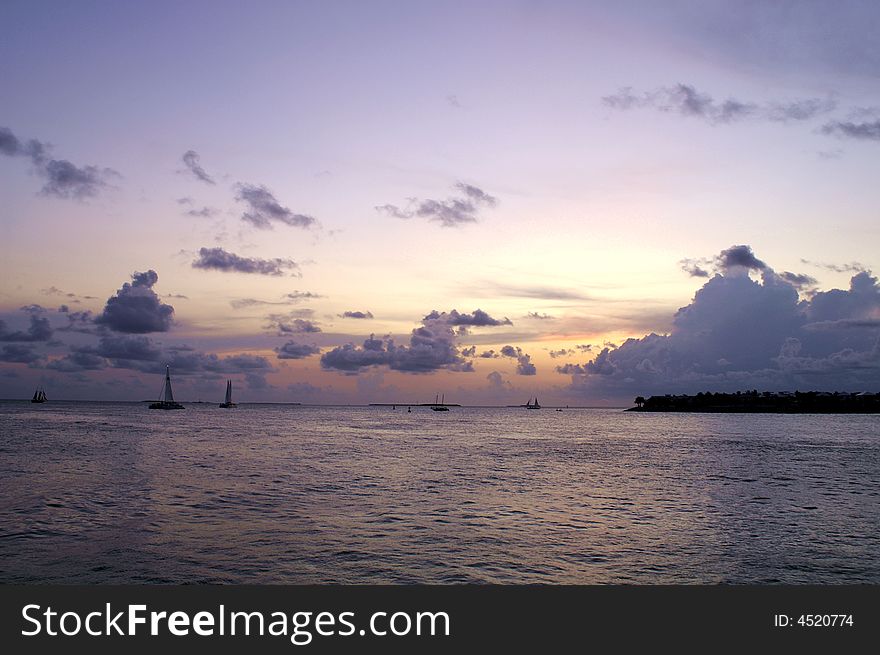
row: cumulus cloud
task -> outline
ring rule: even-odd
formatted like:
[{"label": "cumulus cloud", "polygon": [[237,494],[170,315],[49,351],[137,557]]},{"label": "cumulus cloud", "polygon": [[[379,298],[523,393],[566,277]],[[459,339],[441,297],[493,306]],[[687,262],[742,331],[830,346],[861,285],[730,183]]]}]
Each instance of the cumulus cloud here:
[{"label": "cumulus cloud", "polygon": [[320,352],[320,348],[314,345],[302,344],[291,340],[286,342],[283,346],[275,348],[278,359],[300,359],[305,358]]},{"label": "cumulus cloud", "polygon": [[293,227],[308,228],[315,226],[317,222],[315,218],[308,215],[296,213],[286,207],[281,205],[270,190],[263,186],[240,183],[236,186],[237,191],[236,200],[245,204],[248,209],[241,215],[242,220],[259,229],[271,229],[274,223],[279,223]]},{"label": "cumulus cloud", "polygon": [[214,180],[204,169],[201,165],[199,154],[193,150],[189,150],[183,154],[182,159],[188,170],[195,178],[205,183],[212,185],[216,184]]},{"label": "cumulus cloud", "polygon": [[650,108],[658,111],[702,119],[712,124],[729,123],[738,120],[749,118],[780,122],[804,121],[829,112],[836,108],[836,103],[830,99],[811,98],[760,103],[729,98],[719,102],[709,94],[699,91],[692,85],[679,83],[674,85],[644,92],[636,92],[630,87],[621,88],[617,93],[602,98],[602,102],[611,109],[624,110],[643,108]]},{"label": "cumulus cloud", "polygon": [[96,317],[94,323],[118,332],[137,334],[168,331],[172,323],[174,308],[170,305],[162,303],[158,296],[152,288],[158,280],[158,275],[154,270],[132,273],[132,283],[126,282],[116,293],[108,299],[101,314]]},{"label": "cumulus cloud", "polygon": [[391,337],[377,338],[373,334],[359,346],[348,344],[334,348],[321,356],[321,368],[353,374],[370,367],[385,366],[391,369],[411,373],[427,373],[442,369],[463,372],[473,372],[473,364],[459,347],[456,339],[469,327],[482,327],[510,324],[507,319],[499,320],[478,309],[471,313],[461,313],[454,309],[448,312],[432,311],[422,319],[421,325],[412,330],[408,345],[397,345]]},{"label": "cumulus cloud", "polygon": [[29,324],[26,330],[16,330],[10,331],[7,327],[6,322],[0,319],[0,342],[45,342],[52,338],[53,331],[49,321],[45,314],[45,310],[39,305],[32,304],[20,308],[20,310],[28,314]]},{"label": "cumulus cloud", "polygon": [[[591,361],[557,367],[558,372],[572,375],[572,388],[582,394],[625,395],[749,389],[792,390],[796,389],[861,390],[880,387],[880,359],[876,356],[880,333],[880,288],[875,277],[865,271],[853,275],[848,290],[813,291],[806,299],[799,297],[798,289],[814,282],[793,274],[777,274],[768,264],[757,258],[748,246],[734,246],[713,259],[720,269],[695,295],[691,303],[677,311],[670,334],[650,334],[638,339],[629,339],[619,346],[608,345]],[[760,280],[743,274],[744,270],[760,270]]]},{"label": "cumulus cloud", "polygon": [[372,319],[374,318],[373,314],[369,311],[346,311],[339,315],[339,316],[343,318],[362,319]]},{"label": "cumulus cloud", "polygon": [[453,187],[458,195],[442,200],[409,198],[407,206],[403,208],[392,204],[388,204],[374,207],[377,211],[384,213],[395,218],[408,219],[416,217],[439,223],[443,227],[456,227],[464,224],[477,222],[480,209],[497,207],[497,199],[478,187],[458,181]]},{"label": "cumulus cloud", "polygon": [[515,358],[517,362],[516,374],[528,376],[536,375],[536,368],[532,362],[530,356],[522,351],[520,347],[516,347],[509,345],[505,345],[500,352],[501,356],[506,357]]},{"label": "cumulus cloud", "polygon": [[109,185],[109,180],[120,175],[115,170],[90,165],[78,166],[65,159],[54,159],[49,156],[50,146],[35,139],[22,141],[8,128],[0,126],[0,154],[12,157],[23,157],[29,159],[37,172],[46,180],[40,194],[55,197],[80,199],[95,196]]},{"label": "cumulus cloud", "polygon": [[244,257],[227,251],[220,247],[210,248],[203,248],[199,250],[197,259],[192,262],[192,267],[205,270],[214,270],[224,272],[235,272],[273,276],[280,276],[288,272],[293,276],[299,276],[299,265],[291,259],[276,258],[272,259],[266,259],[251,257]]}]

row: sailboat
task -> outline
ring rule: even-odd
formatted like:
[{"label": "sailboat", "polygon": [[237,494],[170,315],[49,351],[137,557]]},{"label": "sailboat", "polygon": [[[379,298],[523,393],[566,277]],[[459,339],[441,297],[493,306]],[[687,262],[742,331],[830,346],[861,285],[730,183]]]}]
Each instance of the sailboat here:
[{"label": "sailboat", "polygon": [[225,397],[225,401],[218,406],[221,408],[229,408],[236,407],[236,404],[232,402],[232,384],[231,380],[227,380],[227,384]]},{"label": "sailboat", "polygon": [[163,387],[162,399],[149,405],[149,409],[159,409],[168,410],[185,409],[182,405],[174,401],[171,384],[169,367],[166,365],[166,375]]},{"label": "sailboat", "polygon": [[445,404],[445,393],[438,403],[438,398],[439,397],[435,396],[435,404],[430,408],[434,411],[449,411],[449,408]]},{"label": "sailboat", "polygon": [[42,387],[39,387],[35,392],[31,401],[33,403],[45,403],[48,399]]},{"label": "sailboat", "polygon": [[537,397],[535,397],[534,402],[533,404],[530,398],[529,400],[528,400],[525,406],[525,408],[530,409],[541,409],[541,407],[538,401]]}]

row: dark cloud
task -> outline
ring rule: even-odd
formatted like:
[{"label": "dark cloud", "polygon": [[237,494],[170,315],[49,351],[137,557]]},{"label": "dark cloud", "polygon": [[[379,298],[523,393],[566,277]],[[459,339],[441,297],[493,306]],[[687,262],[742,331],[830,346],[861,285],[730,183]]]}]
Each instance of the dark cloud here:
[{"label": "dark cloud", "polygon": [[532,363],[529,355],[523,352],[520,347],[516,347],[509,345],[505,345],[500,352],[501,356],[513,358],[517,359],[517,363],[516,374],[528,376],[536,375],[536,367]]},{"label": "dark cloud", "polygon": [[13,157],[24,157],[29,159],[38,173],[46,180],[41,191],[41,195],[81,199],[94,196],[109,185],[109,180],[120,175],[112,169],[93,166],[78,166],[67,160],[49,158],[50,146],[35,139],[31,139],[23,142],[8,128],[0,127],[0,154]]},{"label": "dark cloud", "polygon": [[91,370],[100,370],[107,367],[107,363],[104,358],[94,354],[86,352],[72,352],[60,358],[52,360],[46,364],[45,368],[65,373],[73,373]]},{"label": "dark cloud", "polygon": [[765,270],[766,264],[755,256],[750,246],[746,245],[736,245],[722,251],[716,259],[719,268],[724,271],[737,267],[753,270]]},{"label": "dark cloud", "polygon": [[187,168],[196,179],[211,185],[215,185],[215,181],[203,168],[200,163],[200,156],[193,150],[189,150],[182,155],[182,159]]},{"label": "dark cloud", "polygon": [[51,339],[53,332],[49,320],[45,315],[45,311],[40,305],[27,305],[19,309],[29,315],[29,325],[25,331],[19,330],[9,331],[6,325],[5,321],[0,320],[0,342],[45,342]]},{"label": "dark cloud", "polygon": [[288,208],[281,205],[272,193],[264,186],[259,186],[242,183],[237,185],[237,191],[236,200],[245,203],[248,209],[242,215],[241,219],[259,229],[271,229],[273,222],[276,222],[295,227],[308,228],[315,226],[317,222],[313,216],[295,213]]},{"label": "dark cloud", "polygon": [[134,334],[141,334],[153,332],[164,332],[169,330],[173,319],[174,308],[170,305],[162,303],[158,296],[152,288],[158,280],[158,275],[154,270],[132,273],[132,283],[126,282],[116,293],[108,299],[102,313],[96,317],[94,323],[118,332]]},{"label": "dark cloud", "polygon": [[13,344],[4,344],[0,350],[0,361],[8,363],[17,363],[32,364],[41,360],[43,356],[34,350],[33,345]]},{"label": "dark cloud", "polygon": [[679,264],[682,270],[692,277],[700,277],[707,278],[711,276],[710,272],[704,268],[704,262],[688,258],[680,260]]},{"label": "dark cloud", "polygon": [[321,368],[352,374],[373,366],[386,366],[391,369],[411,373],[427,373],[442,369],[463,372],[473,372],[473,364],[463,352],[473,352],[468,348],[463,351],[458,348],[457,339],[469,327],[495,326],[509,324],[506,318],[502,321],[493,318],[479,309],[471,313],[461,313],[454,309],[448,312],[433,311],[424,317],[420,326],[412,330],[408,345],[396,345],[391,337],[377,339],[373,334],[359,346],[348,344],[333,349],[324,353],[321,358]]},{"label": "dark cloud", "polygon": [[81,199],[95,196],[105,188],[109,186],[108,180],[119,175],[113,169],[107,168],[102,169],[95,166],[87,166],[79,167],[66,160],[51,160],[46,162],[41,171],[46,178],[46,182],[40,192],[44,195],[65,198],[74,198]]},{"label": "dark cloud", "polygon": [[300,318],[294,318],[289,314],[285,315],[279,314],[268,315],[269,323],[266,327],[277,331],[279,335],[317,333],[322,331],[320,327],[311,321]]},{"label": "dark cloud", "polygon": [[798,289],[804,289],[816,286],[819,281],[815,278],[806,274],[798,274],[786,271],[779,274],[780,277],[791,284]]},{"label": "dark cloud", "polygon": [[275,348],[278,359],[300,359],[305,358],[320,352],[320,348],[314,345],[297,343],[291,340],[287,342],[282,346]]},{"label": "dark cloud", "polygon": [[396,218],[405,219],[416,217],[439,223],[443,227],[454,227],[469,223],[477,222],[480,209],[485,208],[491,208],[497,205],[498,199],[475,186],[458,181],[454,186],[459,195],[445,200],[424,199],[410,198],[406,207],[402,209],[398,205],[388,204],[374,207],[376,210]]},{"label": "dark cloud", "polygon": [[95,332],[94,323],[95,323],[94,316],[91,310],[79,311],[78,312],[72,311],[65,305],[61,305],[58,311],[67,317],[68,323],[65,327],[58,328],[59,331],[66,332],[76,332],[88,334],[92,334]]},{"label": "dark cloud", "polygon": [[339,316],[343,318],[364,319],[373,319],[374,317],[372,313],[368,311],[346,311],[339,315]]},{"label": "dark cloud", "polygon": [[119,366],[122,361],[151,362],[159,362],[163,356],[161,351],[147,336],[114,336],[103,336],[96,347],[84,347],[73,349],[79,353],[93,354],[106,359],[112,360],[115,366]]},{"label": "dark cloud", "polygon": [[314,299],[325,298],[322,295],[315,293],[307,291],[300,291],[296,290],[290,293],[284,294],[283,298],[292,302],[298,302],[304,300],[309,300]]},{"label": "dark cloud", "polygon": [[[787,390],[802,389],[837,390],[862,390],[880,387],[880,285],[868,271],[853,275],[848,288],[813,292],[808,299],[800,298],[794,281],[776,273],[745,245],[726,250],[714,260],[729,266],[707,281],[690,304],[677,311],[669,335],[650,334],[639,339],[629,339],[619,346],[607,345],[593,361],[556,368],[560,372],[573,375],[573,391],[602,397],[749,389]],[[741,272],[748,269],[761,271],[760,281]]]},{"label": "dark cloud", "polygon": [[222,248],[203,248],[199,250],[199,257],[192,262],[192,267],[207,270],[215,270],[225,272],[235,272],[273,276],[280,276],[289,271],[292,276],[299,276],[299,265],[291,259],[284,259],[280,258],[268,259],[245,257],[226,251]]},{"label": "dark cloud", "polygon": [[859,140],[880,141],[880,119],[876,120],[862,122],[840,121],[832,121],[825,124],[820,130],[825,134],[832,135]]},{"label": "dark cloud", "polygon": [[444,312],[440,314],[436,309],[424,317],[423,321],[439,321],[456,326],[471,326],[478,327],[508,325],[512,325],[512,323],[508,318],[496,319],[481,309],[477,309],[472,313],[461,313],[453,309],[448,313]]},{"label": "dark cloud", "polygon": [[539,320],[554,320],[555,317],[549,315],[545,313],[542,314],[537,312],[528,312],[525,318]]},{"label": "dark cloud", "polygon": [[615,94],[601,98],[603,102],[608,107],[619,110],[627,110],[639,108],[650,108],[664,112],[699,118],[713,124],[727,123],[747,118],[754,118],[779,122],[804,121],[829,112],[835,109],[836,104],[833,100],[812,98],[783,102],[758,103],[730,98],[723,101],[716,101],[711,95],[697,91],[694,86],[680,83],[672,86],[659,88],[652,91],[637,93],[630,87],[624,87]]}]

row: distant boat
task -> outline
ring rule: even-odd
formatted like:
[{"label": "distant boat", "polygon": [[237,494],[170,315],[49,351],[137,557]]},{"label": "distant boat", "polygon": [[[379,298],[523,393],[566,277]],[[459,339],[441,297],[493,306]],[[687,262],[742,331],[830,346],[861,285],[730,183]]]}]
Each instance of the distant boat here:
[{"label": "distant boat", "polygon": [[449,411],[449,408],[445,404],[445,393],[438,403],[438,398],[439,397],[435,396],[435,404],[431,406],[432,411]]},{"label": "distant boat", "polygon": [[218,406],[221,408],[229,408],[236,407],[236,404],[232,402],[232,384],[231,380],[227,380],[227,385],[226,390],[225,401]]},{"label": "distant boat", "polygon": [[534,403],[532,403],[531,399],[528,400],[525,406],[526,409],[541,409],[541,405],[538,402],[537,396],[536,398],[535,396]]},{"label": "distant boat", "polygon": [[185,409],[182,405],[174,401],[171,384],[169,367],[166,365],[166,375],[163,387],[162,399],[149,405],[149,409],[157,409],[170,410]]},{"label": "distant boat", "polygon": [[35,392],[31,401],[33,403],[45,403],[48,399],[42,387],[39,387]]}]

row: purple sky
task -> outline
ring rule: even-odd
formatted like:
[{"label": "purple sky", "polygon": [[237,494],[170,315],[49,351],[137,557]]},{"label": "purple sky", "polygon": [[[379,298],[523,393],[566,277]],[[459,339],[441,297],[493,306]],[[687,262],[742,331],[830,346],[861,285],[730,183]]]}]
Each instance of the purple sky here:
[{"label": "purple sky", "polygon": [[701,390],[828,389],[880,391],[880,289],[872,272],[880,240],[876,175],[880,141],[880,6],[867,2],[596,2],[185,2],[3,2],[0,50],[0,258],[0,398],[26,397],[41,383],[54,398],[141,399],[155,397],[165,363],[171,364],[181,398],[219,399],[230,377],[240,400],[335,402],[427,401],[439,392],[455,403],[509,404],[537,395],[548,404],[626,404],[634,395]]}]

